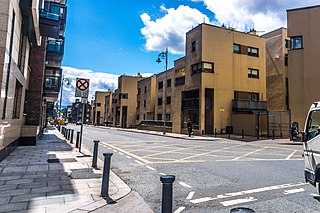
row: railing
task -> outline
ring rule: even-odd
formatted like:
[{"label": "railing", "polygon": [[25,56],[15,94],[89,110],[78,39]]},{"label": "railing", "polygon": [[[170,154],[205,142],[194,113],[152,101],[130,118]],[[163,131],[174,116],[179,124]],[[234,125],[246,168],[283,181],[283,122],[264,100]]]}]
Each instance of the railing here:
[{"label": "railing", "polygon": [[260,110],[267,110],[267,102],[265,101],[259,101],[241,100],[233,100],[232,103],[232,107],[233,111],[243,111]]},{"label": "railing", "polygon": [[47,11],[43,9],[41,9],[40,12],[40,17],[56,21],[59,21],[60,15],[61,14],[55,14]]},{"label": "railing", "polygon": [[63,55],[64,47],[63,42],[64,41],[60,39],[58,40],[48,40],[47,43],[47,51],[53,52],[58,54]]}]

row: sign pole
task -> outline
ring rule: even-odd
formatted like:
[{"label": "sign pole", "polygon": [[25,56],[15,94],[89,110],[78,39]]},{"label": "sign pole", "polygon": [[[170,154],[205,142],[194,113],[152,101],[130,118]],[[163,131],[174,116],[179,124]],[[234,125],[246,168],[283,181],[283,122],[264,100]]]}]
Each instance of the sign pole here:
[{"label": "sign pole", "polygon": [[79,148],[79,152],[81,152],[82,139],[83,131],[83,126],[85,114],[84,112],[85,110],[85,105],[86,99],[84,98],[82,98],[82,119],[80,133],[80,139]]}]

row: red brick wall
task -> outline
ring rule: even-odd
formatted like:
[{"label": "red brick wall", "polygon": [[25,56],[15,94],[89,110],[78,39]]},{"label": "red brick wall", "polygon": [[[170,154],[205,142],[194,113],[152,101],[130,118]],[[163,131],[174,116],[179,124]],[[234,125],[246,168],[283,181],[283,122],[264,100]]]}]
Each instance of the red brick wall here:
[{"label": "red brick wall", "polygon": [[41,125],[42,119],[42,110],[43,112],[42,104],[43,98],[42,93],[43,95],[43,89],[45,70],[46,42],[47,38],[42,36],[41,47],[33,46],[31,49],[29,61],[29,65],[31,69],[30,77],[29,82],[28,93],[26,99],[27,102],[25,111],[27,115],[26,118],[26,125]]}]

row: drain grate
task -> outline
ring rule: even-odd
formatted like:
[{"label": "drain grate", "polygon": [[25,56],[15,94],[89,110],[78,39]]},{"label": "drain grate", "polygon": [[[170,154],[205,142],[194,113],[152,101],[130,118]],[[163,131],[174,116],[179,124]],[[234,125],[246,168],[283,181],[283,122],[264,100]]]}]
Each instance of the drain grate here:
[{"label": "drain grate", "polygon": [[62,163],[73,162],[77,162],[77,160],[73,158],[69,158],[63,159],[54,158],[52,159],[48,159],[47,162],[50,163]]}]

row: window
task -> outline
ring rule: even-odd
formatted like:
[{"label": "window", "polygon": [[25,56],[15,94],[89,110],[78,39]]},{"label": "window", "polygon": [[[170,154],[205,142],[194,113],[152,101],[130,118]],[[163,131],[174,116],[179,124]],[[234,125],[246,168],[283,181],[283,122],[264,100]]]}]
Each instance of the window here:
[{"label": "window", "polygon": [[288,54],[285,54],[285,66],[288,66]]},{"label": "window", "polygon": [[138,94],[139,96],[141,92],[141,88],[138,88]]},{"label": "window", "polygon": [[171,104],[171,96],[168,96],[166,99],[166,104],[169,105]]},{"label": "window", "polygon": [[137,101],[137,109],[141,108],[140,107],[140,101]]},{"label": "window", "polygon": [[146,100],[144,100],[144,107],[146,107]]},{"label": "window", "polygon": [[248,77],[251,78],[259,78],[259,71],[260,70],[256,69],[249,68],[248,71]]},{"label": "window", "polygon": [[200,62],[202,63],[199,63],[191,65],[192,71],[192,75],[197,74],[202,72],[206,72],[213,73],[213,63],[204,62]]},{"label": "window", "polygon": [[255,101],[259,101],[259,93],[250,92],[234,91],[234,100],[240,100]]},{"label": "window", "polygon": [[294,36],[296,37],[291,37],[291,41],[290,44],[291,42],[290,48],[293,49],[302,49],[303,47],[303,45],[302,36]]},{"label": "window", "polygon": [[167,82],[166,87],[171,87],[171,79],[167,79]]},{"label": "window", "polygon": [[96,103],[97,108],[98,107],[101,107],[101,103]]},{"label": "window", "polygon": [[166,121],[170,121],[171,119],[171,115],[170,114],[166,114]]},{"label": "window", "polygon": [[157,120],[162,120],[162,114],[157,114]]},{"label": "window", "polygon": [[176,78],[175,81],[175,86],[184,85],[185,83],[185,76],[181,76],[183,77]]},{"label": "window", "polygon": [[139,120],[139,115],[137,115],[136,118],[136,120],[140,121]]},{"label": "window", "polygon": [[306,133],[307,135],[307,140],[309,140],[317,136],[317,138],[319,134],[318,130],[320,125],[320,111],[318,110],[311,112],[308,118],[307,125]]},{"label": "window", "polygon": [[195,52],[196,50],[196,41],[192,41],[191,46],[191,52]]},{"label": "window", "polygon": [[259,55],[259,49],[257,48],[252,47],[248,47],[248,55],[253,56],[254,56],[258,57]]},{"label": "window", "polygon": [[147,86],[145,86],[144,91],[145,95],[147,92]]},{"label": "window", "polygon": [[158,106],[162,105],[162,98],[158,98]]},{"label": "window", "polygon": [[162,89],[163,87],[163,81],[159,82],[158,83],[158,89]]},{"label": "window", "polygon": [[119,99],[128,99],[128,94],[126,93],[123,93],[119,94]]},{"label": "window", "polygon": [[145,116],[147,115],[143,114],[143,120],[147,120],[145,118],[147,117]]},{"label": "window", "polygon": [[285,39],[285,48],[289,48],[290,42],[288,39]]},{"label": "window", "polygon": [[18,62],[18,66],[21,72],[24,73],[25,64],[26,56],[27,40],[27,36],[25,36],[24,26],[22,25],[21,29],[20,44],[19,51]]},{"label": "window", "polygon": [[240,54],[241,52],[241,45],[238,44],[234,44],[233,47],[233,52],[236,53]]},{"label": "window", "polygon": [[13,109],[13,113],[12,118],[20,118],[21,101],[22,93],[22,89],[23,87],[18,80],[16,82],[14,98]]}]

